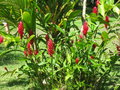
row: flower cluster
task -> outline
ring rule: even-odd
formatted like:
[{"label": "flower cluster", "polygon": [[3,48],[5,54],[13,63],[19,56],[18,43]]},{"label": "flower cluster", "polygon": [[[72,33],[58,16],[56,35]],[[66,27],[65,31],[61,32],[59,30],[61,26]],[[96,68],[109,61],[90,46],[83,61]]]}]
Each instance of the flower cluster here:
[{"label": "flower cluster", "polygon": [[93,8],[92,14],[93,13],[97,14],[98,13],[98,9],[96,6],[94,7]]},{"label": "flower cluster", "polygon": [[[109,22],[109,17],[107,15],[105,18],[105,22],[109,23],[107,22]],[[108,28],[108,24],[104,24],[106,29]]]},{"label": "flower cluster", "polygon": [[87,21],[86,20],[83,25],[83,31],[82,32],[85,37],[87,33],[89,28],[88,25]]},{"label": "flower cluster", "polygon": [[1,35],[0,38],[0,44],[3,43],[4,39]]},{"label": "flower cluster", "polygon": [[18,32],[20,36],[21,40],[22,38],[24,33],[24,29],[23,22],[21,20],[18,25]]},{"label": "flower cluster", "polygon": [[54,52],[54,44],[52,40],[50,38],[47,43],[47,50],[49,55],[52,56],[53,56]]}]

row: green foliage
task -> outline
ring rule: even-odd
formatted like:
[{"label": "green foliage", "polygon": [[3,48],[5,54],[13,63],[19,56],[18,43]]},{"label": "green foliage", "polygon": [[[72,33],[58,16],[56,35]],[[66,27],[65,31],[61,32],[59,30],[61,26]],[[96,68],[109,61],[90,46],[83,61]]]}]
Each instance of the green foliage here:
[{"label": "green foliage", "polygon": [[[118,14],[119,8],[115,3],[114,5],[114,0],[100,0],[100,4],[98,7],[98,14],[90,13],[92,14],[86,14],[86,20],[89,25],[89,29],[88,33],[81,38],[78,36],[82,33],[79,26],[75,23],[79,21],[80,25],[82,20],[81,21],[82,16],[81,15],[82,11],[73,9],[78,2],[78,0],[34,0],[36,1],[30,0],[24,0],[20,1],[14,0],[8,0],[4,1],[0,1],[1,7],[5,9],[0,9],[1,13],[0,16],[2,17],[1,20],[9,20],[17,26],[18,21],[22,21],[24,25],[24,34],[22,39],[14,36],[18,35],[9,34],[9,35],[4,32],[0,32],[0,35],[4,36],[5,40],[4,43],[8,41],[7,48],[14,48],[19,47],[20,51],[26,51],[24,58],[21,59],[27,63],[20,67],[18,73],[21,72],[29,76],[31,83],[34,83],[35,87],[41,90],[48,89],[76,89],[105,89],[105,83],[109,80],[110,76],[110,72],[111,72],[115,64],[119,59],[119,55],[117,51],[118,50],[112,51],[108,46],[110,42],[117,36],[113,34],[118,30],[115,28],[118,24],[112,25],[114,21],[112,23],[111,18],[113,18],[117,21],[120,20],[119,13]],[[54,43],[46,41],[45,34],[47,34],[49,39]],[[5,54],[14,50],[15,49],[11,49],[0,54],[1,55]],[[50,48],[54,49],[54,54],[49,55]],[[106,30],[101,30],[104,24],[107,25]],[[110,17],[109,22],[105,21],[106,16]],[[10,14],[10,9],[11,10],[15,11]],[[9,14],[13,16],[8,18]],[[36,50],[40,51],[35,54],[35,53]],[[14,71],[10,73],[17,72],[18,71]],[[42,29],[38,29],[39,26]],[[77,57],[78,61],[75,61]],[[21,73],[18,75],[21,76]],[[113,29],[115,29],[113,33]]]}]

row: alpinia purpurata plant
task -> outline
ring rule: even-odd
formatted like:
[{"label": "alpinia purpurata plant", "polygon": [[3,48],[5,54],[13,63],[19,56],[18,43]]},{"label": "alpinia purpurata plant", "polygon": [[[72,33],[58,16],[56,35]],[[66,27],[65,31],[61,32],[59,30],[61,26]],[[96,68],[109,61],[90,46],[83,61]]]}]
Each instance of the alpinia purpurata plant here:
[{"label": "alpinia purpurata plant", "polygon": [[[106,15],[105,20],[107,23],[109,22],[109,17],[107,16]],[[108,28],[108,24],[107,24],[105,24],[105,28],[107,29]]]},{"label": "alpinia purpurata plant", "polygon": [[86,36],[89,29],[87,21],[85,21],[83,25],[83,32],[82,30],[83,35],[85,35]]},{"label": "alpinia purpurata plant", "polygon": [[3,43],[4,38],[1,36],[0,37],[0,44]]},{"label": "alpinia purpurata plant", "polygon": [[24,22],[20,21],[18,27],[18,32],[20,36],[21,40],[22,39],[24,32],[24,28],[23,23]]},{"label": "alpinia purpurata plant", "polygon": [[[116,7],[120,5],[114,3],[114,0],[95,0],[94,5],[97,6],[92,6],[88,8],[86,0],[81,0],[82,4],[77,1],[79,0],[35,0],[22,0],[21,2],[22,5],[15,6],[21,10],[16,12],[19,13],[15,18],[19,17],[17,23],[19,23],[16,30],[18,34],[14,34],[17,36],[17,40],[12,34],[8,35],[2,32],[0,34],[5,36],[5,42],[10,38],[14,42],[13,46],[17,45],[21,48],[23,48],[19,50],[22,51],[24,55],[23,61],[24,59],[27,63],[18,69],[18,70],[28,75],[31,83],[34,83],[35,89],[44,90],[64,89],[65,90],[79,90],[88,89],[99,90],[105,89],[106,83],[109,79],[111,75],[109,75],[119,57],[118,53],[119,49],[118,45],[115,53],[107,46],[110,41],[116,37],[110,35],[115,26],[114,24],[112,27],[112,22],[111,18],[114,18],[117,22],[120,18],[118,12],[119,7]],[[81,4],[80,8],[83,7],[83,11],[82,9],[76,10],[77,5]],[[16,11],[16,7],[12,5],[17,2],[13,0],[11,4]],[[103,25],[109,30],[105,31],[107,30],[102,31]],[[0,35],[0,43],[4,42]],[[14,24],[17,21],[13,21]],[[114,32],[118,31],[116,29]],[[22,1],[25,1],[26,3],[23,2]],[[90,12],[86,12],[90,10]],[[15,15],[13,12],[13,16]],[[110,16],[110,21],[109,19]]]},{"label": "alpinia purpurata plant", "polygon": [[93,11],[92,12],[96,14],[98,13],[98,11],[97,7],[93,7]]}]

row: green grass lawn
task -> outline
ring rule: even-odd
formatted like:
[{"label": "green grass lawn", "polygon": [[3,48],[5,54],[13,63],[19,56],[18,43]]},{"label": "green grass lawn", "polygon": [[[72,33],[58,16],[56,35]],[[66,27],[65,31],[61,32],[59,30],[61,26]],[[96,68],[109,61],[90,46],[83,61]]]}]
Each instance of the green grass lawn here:
[{"label": "green grass lawn", "polygon": [[[8,72],[3,68],[6,67],[7,67],[8,70],[11,71],[18,68],[22,65],[26,63],[24,61],[20,61],[19,58],[24,55],[20,54],[22,53],[15,52],[13,53],[11,53],[7,54],[0,58],[0,86],[0,90],[27,90],[28,88],[29,83],[28,82],[27,76],[24,75],[19,78],[17,76],[18,74],[17,73],[12,75],[11,77],[11,74],[6,74],[8,75],[1,76],[2,75],[6,72]],[[0,52],[4,51],[5,48],[0,48]]]}]

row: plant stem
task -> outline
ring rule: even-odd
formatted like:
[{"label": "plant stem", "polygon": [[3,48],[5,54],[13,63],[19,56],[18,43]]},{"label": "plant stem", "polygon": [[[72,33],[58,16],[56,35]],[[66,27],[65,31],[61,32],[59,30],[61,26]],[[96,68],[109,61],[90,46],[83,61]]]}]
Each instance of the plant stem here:
[{"label": "plant stem", "polygon": [[82,24],[84,22],[86,18],[85,19],[86,11],[86,6],[87,0],[83,0],[83,5],[82,18]]}]

